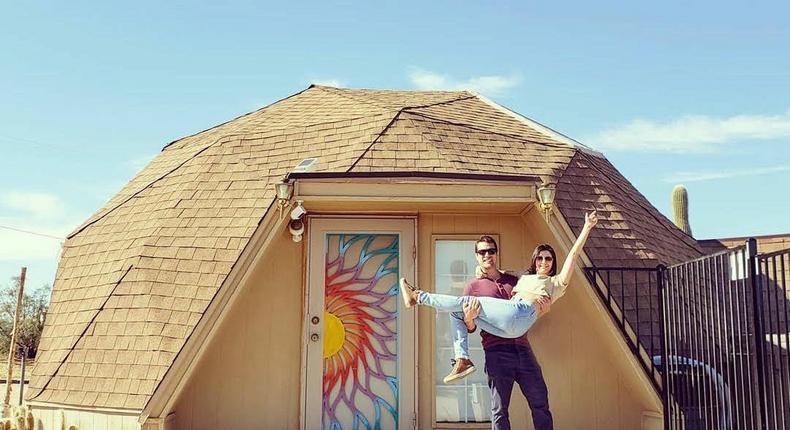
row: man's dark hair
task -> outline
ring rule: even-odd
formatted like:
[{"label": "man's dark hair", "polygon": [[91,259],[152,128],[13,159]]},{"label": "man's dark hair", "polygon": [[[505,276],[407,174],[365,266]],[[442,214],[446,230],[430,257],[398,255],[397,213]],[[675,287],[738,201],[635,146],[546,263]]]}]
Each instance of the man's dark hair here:
[{"label": "man's dark hair", "polygon": [[477,245],[480,243],[488,243],[493,245],[495,249],[498,249],[497,243],[493,237],[487,235],[483,235],[476,241],[475,246],[475,253],[477,250]]}]

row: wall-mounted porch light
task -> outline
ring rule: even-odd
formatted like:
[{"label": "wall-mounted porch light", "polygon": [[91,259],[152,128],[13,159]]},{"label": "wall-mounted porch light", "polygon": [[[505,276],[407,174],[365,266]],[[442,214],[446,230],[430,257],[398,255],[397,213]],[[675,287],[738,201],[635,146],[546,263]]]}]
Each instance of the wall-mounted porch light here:
[{"label": "wall-mounted porch light", "polygon": [[556,193],[556,184],[549,182],[545,182],[538,188],[537,192],[540,204],[540,208],[544,213],[547,223],[549,220],[549,216],[553,208],[554,201]]},{"label": "wall-mounted porch light", "polygon": [[289,206],[293,191],[293,184],[286,179],[282,179],[281,181],[275,184],[275,188],[280,218],[282,220],[283,212],[287,206]]}]

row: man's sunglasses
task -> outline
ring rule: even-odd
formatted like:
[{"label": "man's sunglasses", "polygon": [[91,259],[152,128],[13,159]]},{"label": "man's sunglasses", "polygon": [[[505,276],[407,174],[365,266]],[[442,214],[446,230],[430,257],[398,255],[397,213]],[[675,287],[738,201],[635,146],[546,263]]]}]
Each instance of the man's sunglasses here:
[{"label": "man's sunglasses", "polygon": [[495,248],[490,248],[486,249],[481,249],[476,251],[477,254],[481,256],[485,256],[487,254],[492,255],[496,255],[497,253],[497,249]]}]

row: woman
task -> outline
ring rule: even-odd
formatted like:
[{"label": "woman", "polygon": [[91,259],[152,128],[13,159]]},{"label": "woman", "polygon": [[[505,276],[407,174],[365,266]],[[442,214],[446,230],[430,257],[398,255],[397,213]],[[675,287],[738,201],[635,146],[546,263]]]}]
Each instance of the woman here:
[{"label": "woman", "polygon": [[[480,303],[480,312],[475,322],[484,331],[503,338],[516,338],[525,334],[541,315],[536,304],[547,298],[553,303],[564,294],[574,269],[576,257],[583,247],[591,230],[597,223],[596,211],[585,214],[585,223],[583,229],[570,251],[560,273],[556,274],[556,256],[553,249],[548,245],[540,245],[536,249],[531,262],[530,274],[522,276],[514,288],[511,300],[506,300],[488,297],[456,296],[429,293],[415,288],[401,277],[400,288],[405,307],[409,308],[418,304],[432,307],[442,312],[458,312],[463,310],[464,305],[475,299]],[[443,379],[447,383],[454,382],[474,372],[475,368],[469,357],[466,339],[468,335],[462,319],[452,318],[456,360],[468,363],[464,366],[456,366],[451,373]]]}]

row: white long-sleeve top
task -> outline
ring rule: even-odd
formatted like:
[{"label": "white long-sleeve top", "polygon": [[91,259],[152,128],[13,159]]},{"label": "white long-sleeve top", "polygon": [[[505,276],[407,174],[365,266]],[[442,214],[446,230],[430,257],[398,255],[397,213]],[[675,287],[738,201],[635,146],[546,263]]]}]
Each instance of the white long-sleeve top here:
[{"label": "white long-sleeve top", "polygon": [[520,277],[518,282],[512,291],[513,293],[512,299],[517,300],[524,300],[531,304],[535,302],[540,296],[547,296],[551,298],[552,303],[556,302],[558,299],[564,295],[567,288],[567,284],[563,284],[560,280],[559,276],[542,276],[535,274],[525,275]]}]

